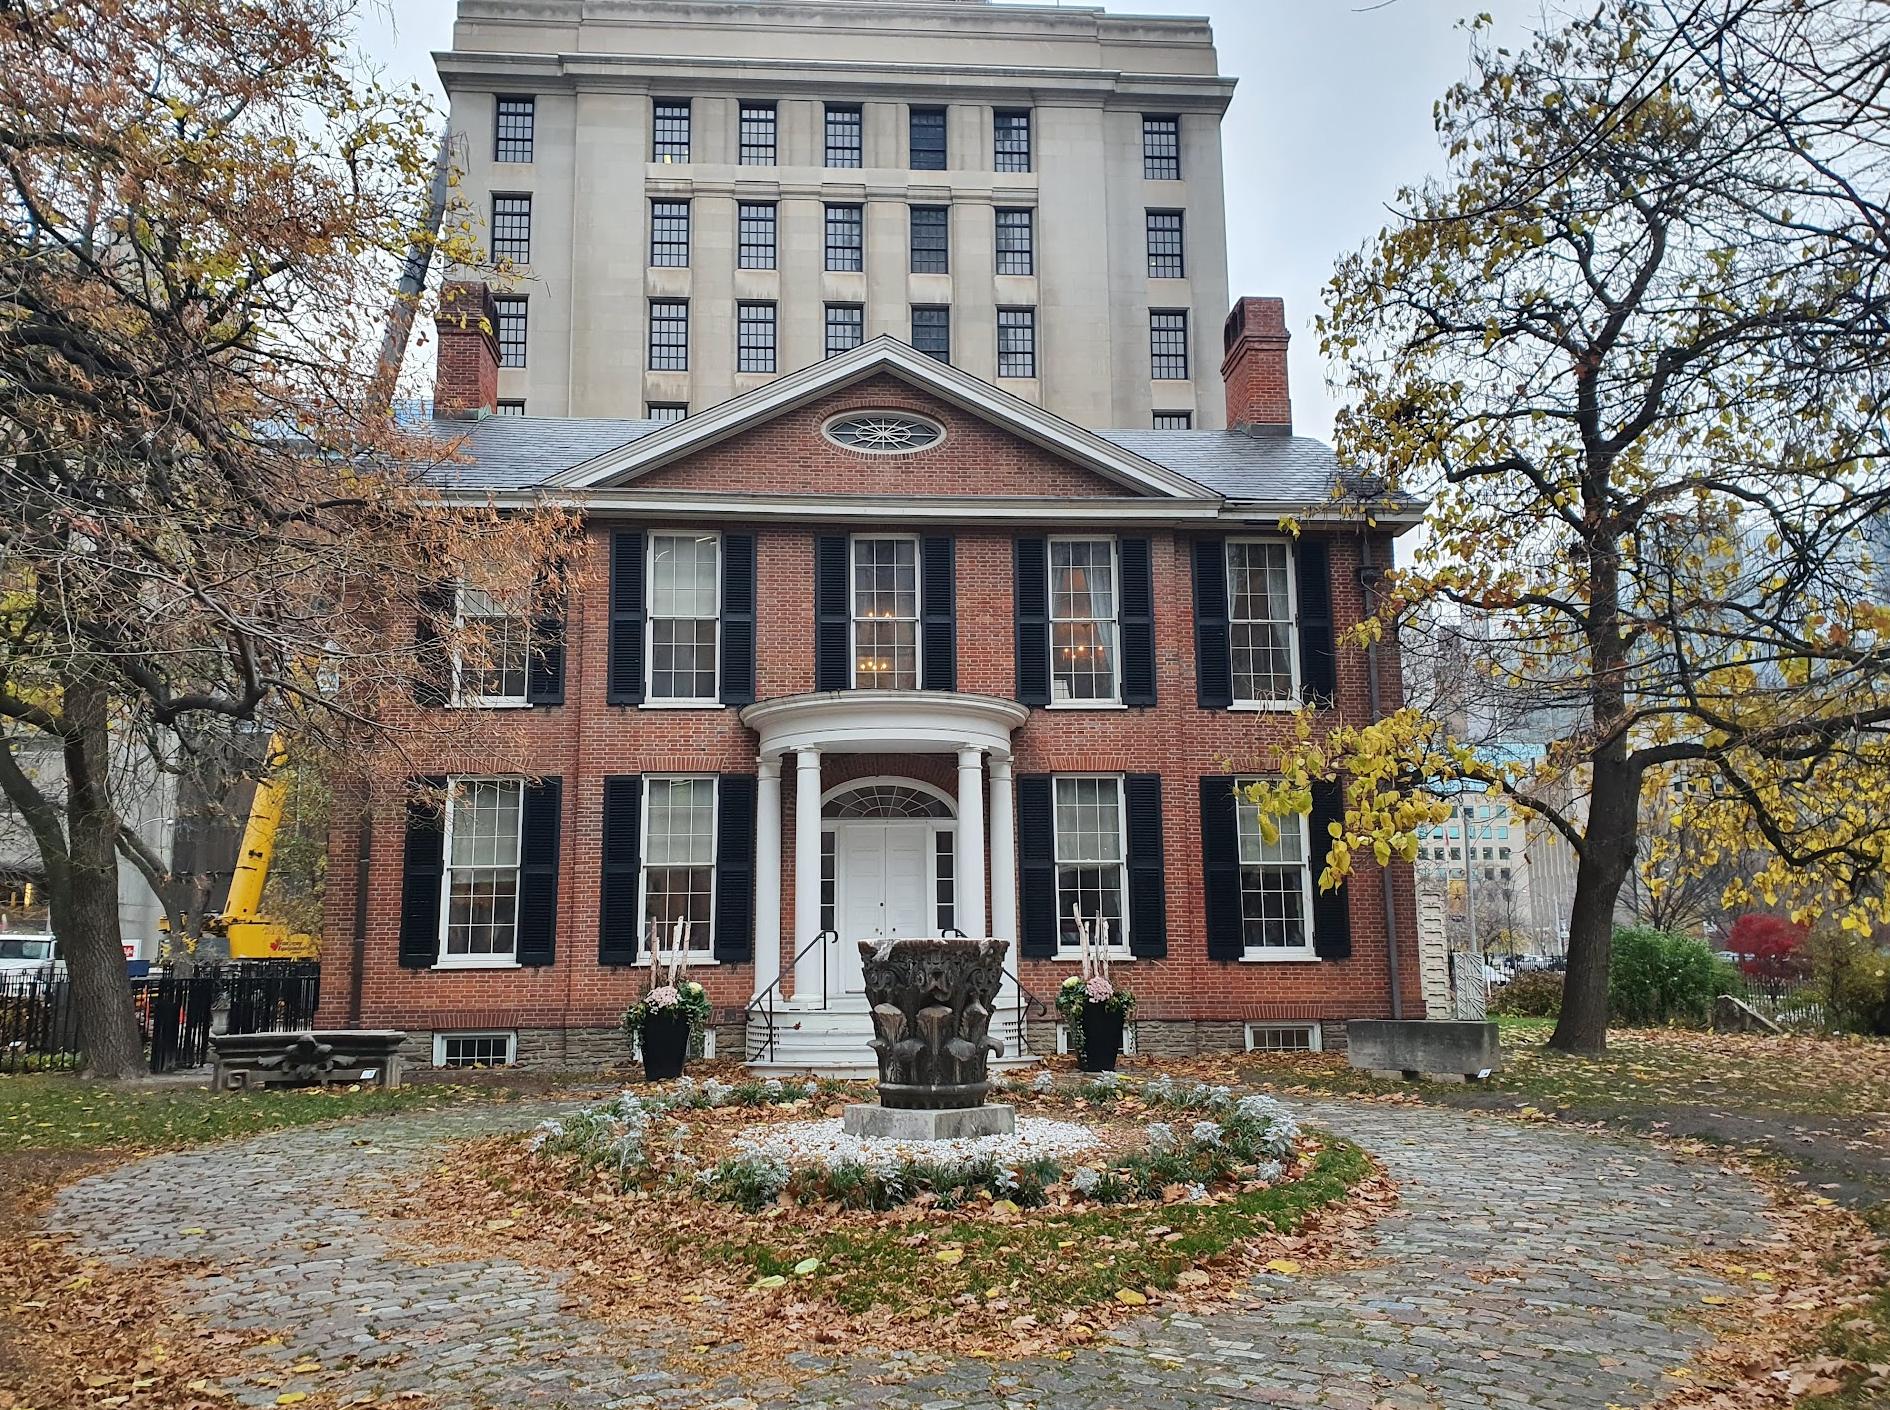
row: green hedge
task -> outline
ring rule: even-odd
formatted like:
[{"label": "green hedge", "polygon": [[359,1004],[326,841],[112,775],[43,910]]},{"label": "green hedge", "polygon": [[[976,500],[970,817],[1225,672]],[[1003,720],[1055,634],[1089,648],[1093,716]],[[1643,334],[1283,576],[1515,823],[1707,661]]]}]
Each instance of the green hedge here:
[{"label": "green hedge", "polygon": [[1677,1024],[1704,1025],[1710,1021],[1714,997],[1723,992],[1738,992],[1738,971],[1697,938],[1643,928],[1618,929],[1614,934],[1609,979],[1613,1022],[1640,1026]]}]

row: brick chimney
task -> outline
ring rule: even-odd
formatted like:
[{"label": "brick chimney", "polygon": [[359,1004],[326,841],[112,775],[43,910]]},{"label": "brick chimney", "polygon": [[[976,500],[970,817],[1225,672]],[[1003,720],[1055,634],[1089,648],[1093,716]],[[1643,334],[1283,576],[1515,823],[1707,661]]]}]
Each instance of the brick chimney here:
[{"label": "brick chimney", "polygon": [[1225,388],[1228,427],[1258,434],[1290,435],[1292,426],[1288,380],[1287,349],[1290,336],[1285,323],[1283,299],[1275,297],[1242,297],[1235,305],[1224,325],[1225,354],[1222,371]]},{"label": "brick chimney", "polygon": [[437,350],[434,407],[436,416],[474,419],[497,410],[498,374],[497,314],[492,292],[485,284],[473,281],[448,281],[443,286],[436,320]]}]

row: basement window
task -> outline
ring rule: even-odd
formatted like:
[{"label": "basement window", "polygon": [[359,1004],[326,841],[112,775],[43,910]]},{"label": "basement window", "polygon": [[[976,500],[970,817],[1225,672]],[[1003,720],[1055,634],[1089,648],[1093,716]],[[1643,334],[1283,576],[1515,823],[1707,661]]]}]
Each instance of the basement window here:
[{"label": "basement window", "polygon": [[516,1061],[516,1031],[493,1031],[489,1032],[441,1032],[434,1035],[433,1066],[449,1068],[489,1068],[513,1065]]},{"label": "basement window", "polygon": [[1245,1025],[1245,1045],[1248,1052],[1319,1052],[1323,1050],[1321,1030],[1317,1023],[1280,1023],[1250,1022]]}]

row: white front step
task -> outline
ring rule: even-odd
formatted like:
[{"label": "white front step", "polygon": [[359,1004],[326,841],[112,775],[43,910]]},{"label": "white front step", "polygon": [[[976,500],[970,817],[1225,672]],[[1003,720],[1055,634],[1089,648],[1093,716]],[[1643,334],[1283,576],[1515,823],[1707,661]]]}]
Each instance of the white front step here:
[{"label": "white front step", "polygon": [[[785,1006],[775,1009],[773,1055],[766,1057],[768,1026],[764,1016],[750,1016],[747,1035],[747,1068],[756,1074],[782,1076],[805,1073],[842,1078],[876,1078],[878,1064],[868,1045],[872,1030],[869,1014],[857,1004],[845,1008],[803,1009]],[[1041,1060],[1028,1052],[1014,1011],[1000,1014],[993,1033],[1004,1043],[1005,1057],[991,1060],[994,1068],[1013,1069],[1037,1064]]]}]

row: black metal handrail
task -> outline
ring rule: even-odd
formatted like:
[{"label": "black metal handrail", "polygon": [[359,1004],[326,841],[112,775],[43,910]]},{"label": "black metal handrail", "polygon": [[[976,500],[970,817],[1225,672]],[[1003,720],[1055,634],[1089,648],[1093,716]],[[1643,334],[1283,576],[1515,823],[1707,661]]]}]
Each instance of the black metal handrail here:
[{"label": "black metal handrail", "polygon": [[816,946],[822,946],[821,1010],[826,1011],[829,1001],[828,966],[826,944],[829,940],[837,943],[839,938],[835,930],[822,930],[799,951],[761,994],[755,996],[743,1011],[745,1021],[761,1009],[766,1023],[766,1038],[761,1051],[748,1060],[753,1061],[772,1061],[776,1042],[774,1004],[786,976],[797,969],[800,960]]}]

